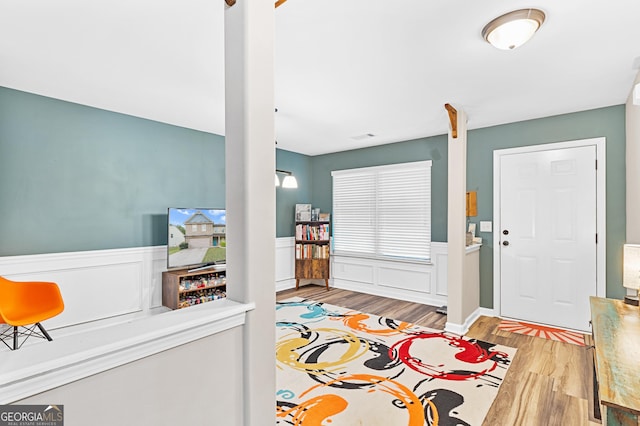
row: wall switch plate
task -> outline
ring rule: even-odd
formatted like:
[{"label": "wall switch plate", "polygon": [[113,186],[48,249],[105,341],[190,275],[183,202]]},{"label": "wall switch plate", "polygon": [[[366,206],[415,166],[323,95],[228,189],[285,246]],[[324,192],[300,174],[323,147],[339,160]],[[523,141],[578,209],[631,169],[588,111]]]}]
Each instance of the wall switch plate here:
[{"label": "wall switch plate", "polygon": [[480,232],[492,232],[492,222],[490,221],[480,221]]}]

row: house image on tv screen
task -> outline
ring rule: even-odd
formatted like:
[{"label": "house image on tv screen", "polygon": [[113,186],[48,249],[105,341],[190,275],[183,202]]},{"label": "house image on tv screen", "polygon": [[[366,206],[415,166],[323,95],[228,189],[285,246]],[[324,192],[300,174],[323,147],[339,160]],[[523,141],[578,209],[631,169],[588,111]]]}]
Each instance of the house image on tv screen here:
[{"label": "house image on tv screen", "polygon": [[168,245],[168,268],[187,267],[208,264],[223,264],[226,260],[226,213],[224,209],[195,209],[169,208]]},{"label": "house image on tv screen", "polygon": [[168,243],[169,247],[178,247],[186,241],[184,233],[177,226],[173,225],[169,225],[169,239]]},{"label": "house image on tv screen", "polygon": [[185,238],[188,248],[219,247],[224,246],[225,240],[226,226],[223,224],[216,224],[205,214],[198,210],[188,219],[184,222],[185,230]]}]

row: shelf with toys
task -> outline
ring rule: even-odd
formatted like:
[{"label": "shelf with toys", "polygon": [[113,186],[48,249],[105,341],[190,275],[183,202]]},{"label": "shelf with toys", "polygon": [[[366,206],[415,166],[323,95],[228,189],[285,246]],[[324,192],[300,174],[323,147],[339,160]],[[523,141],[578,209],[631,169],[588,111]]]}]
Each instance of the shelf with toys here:
[{"label": "shelf with toys", "polygon": [[178,309],[188,307],[194,305],[208,302],[226,297],[226,272],[222,270],[210,271],[206,272],[202,271],[193,271],[185,270],[173,270],[163,272],[162,287],[163,288],[162,295],[163,305],[173,309]]}]

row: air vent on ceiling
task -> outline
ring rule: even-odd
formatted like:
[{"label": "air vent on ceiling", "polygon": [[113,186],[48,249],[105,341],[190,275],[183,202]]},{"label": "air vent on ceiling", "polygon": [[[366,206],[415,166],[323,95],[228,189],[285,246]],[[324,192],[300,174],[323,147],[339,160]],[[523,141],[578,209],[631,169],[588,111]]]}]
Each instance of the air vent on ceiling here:
[{"label": "air vent on ceiling", "polygon": [[356,136],[352,136],[351,139],[359,141],[362,140],[368,139],[374,137],[375,137],[375,135],[371,133],[368,133],[364,134]]}]

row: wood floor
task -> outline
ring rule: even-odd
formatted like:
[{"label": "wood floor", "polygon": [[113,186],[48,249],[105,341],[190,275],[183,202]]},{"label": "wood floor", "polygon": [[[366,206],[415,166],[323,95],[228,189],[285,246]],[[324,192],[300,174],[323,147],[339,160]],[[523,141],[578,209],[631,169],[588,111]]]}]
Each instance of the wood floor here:
[{"label": "wood floor", "polygon": [[[592,349],[564,343],[497,330],[498,318],[481,316],[472,326],[466,336],[517,348],[517,353],[495,400],[482,426],[510,426],[521,425],[544,426],[560,425],[564,426],[601,425],[600,421],[593,418],[592,361]],[[380,297],[333,288],[328,291],[323,287],[311,284],[295,289],[287,290],[277,293],[277,301],[296,296],[405,321],[437,329],[444,329],[447,316],[436,313],[436,307]]]}]

